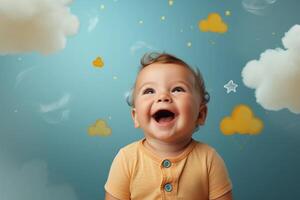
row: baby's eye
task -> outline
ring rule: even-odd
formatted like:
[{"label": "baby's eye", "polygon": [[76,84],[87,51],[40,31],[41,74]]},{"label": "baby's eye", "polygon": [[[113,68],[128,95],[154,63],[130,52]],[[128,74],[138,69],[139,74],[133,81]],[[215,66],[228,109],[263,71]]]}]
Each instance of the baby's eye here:
[{"label": "baby's eye", "polygon": [[143,92],[142,94],[144,95],[145,94],[153,94],[155,92],[154,89],[150,88],[146,88]]},{"label": "baby's eye", "polygon": [[183,88],[179,86],[178,86],[174,88],[173,87],[172,92],[185,92],[184,88]]}]

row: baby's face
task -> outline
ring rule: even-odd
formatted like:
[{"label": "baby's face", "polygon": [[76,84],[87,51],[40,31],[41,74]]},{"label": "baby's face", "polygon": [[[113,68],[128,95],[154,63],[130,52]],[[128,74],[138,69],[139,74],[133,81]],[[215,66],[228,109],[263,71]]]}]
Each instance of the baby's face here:
[{"label": "baby's face", "polygon": [[154,63],[142,69],[137,78],[136,83],[134,97],[134,103],[135,107],[132,110],[132,116],[136,127],[142,128],[146,137],[168,142],[174,142],[182,140],[192,136],[194,130],[197,124],[203,124],[206,116],[206,106],[202,104],[199,92],[196,91],[195,86],[195,79],[189,69],[177,64],[170,64]]}]

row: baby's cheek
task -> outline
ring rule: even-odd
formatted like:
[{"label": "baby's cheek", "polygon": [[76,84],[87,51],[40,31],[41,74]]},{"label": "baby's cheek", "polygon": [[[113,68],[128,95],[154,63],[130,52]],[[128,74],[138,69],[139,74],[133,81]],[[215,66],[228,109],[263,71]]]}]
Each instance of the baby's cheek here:
[{"label": "baby's cheek", "polygon": [[196,101],[194,99],[187,97],[183,99],[182,104],[183,104],[182,107],[183,107],[187,110],[192,111],[198,108],[196,106]]},{"label": "baby's cheek", "polygon": [[149,119],[150,113],[150,111],[149,106],[148,106],[145,104],[141,104],[137,109],[137,113],[139,118],[141,119],[139,120],[143,120],[145,121],[148,117]]},{"label": "baby's cheek", "polygon": [[181,113],[181,117],[183,117],[184,121],[184,123],[187,123],[192,121],[194,117],[194,115],[195,115],[191,105],[185,105],[181,107],[183,108],[182,109],[180,115]]}]

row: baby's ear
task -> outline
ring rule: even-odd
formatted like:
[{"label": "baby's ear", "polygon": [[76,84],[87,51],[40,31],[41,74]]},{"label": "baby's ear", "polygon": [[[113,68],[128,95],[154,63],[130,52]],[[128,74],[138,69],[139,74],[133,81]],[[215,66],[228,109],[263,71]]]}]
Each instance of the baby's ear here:
[{"label": "baby's ear", "polygon": [[139,128],[139,123],[137,117],[135,108],[132,108],[131,112],[132,120],[133,118],[134,126],[135,128]]},{"label": "baby's ear", "polygon": [[205,123],[206,118],[207,114],[207,108],[206,104],[201,104],[200,107],[197,121],[199,125],[204,125]]}]

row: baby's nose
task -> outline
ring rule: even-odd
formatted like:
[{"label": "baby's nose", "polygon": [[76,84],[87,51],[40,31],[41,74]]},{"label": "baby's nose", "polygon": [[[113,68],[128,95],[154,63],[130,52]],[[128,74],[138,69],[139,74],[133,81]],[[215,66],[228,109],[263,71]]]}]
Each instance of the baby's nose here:
[{"label": "baby's nose", "polygon": [[161,94],[157,100],[157,102],[164,102],[168,103],[172,102],[172,100],[169,95],[163,94],[162,96]]}]

